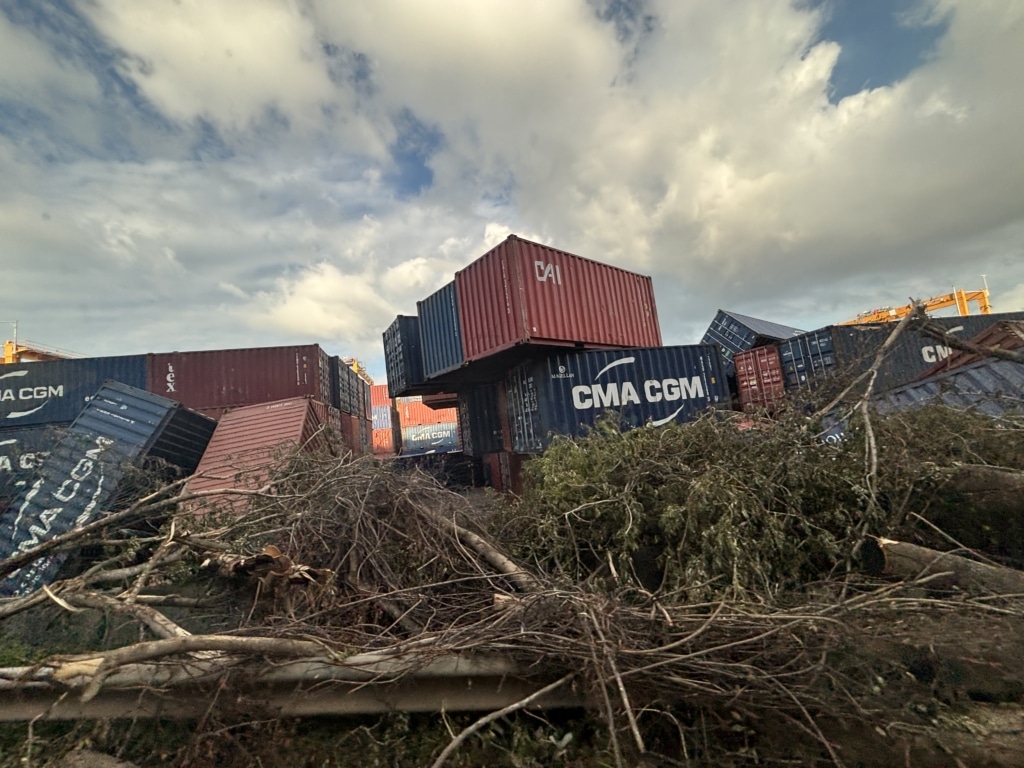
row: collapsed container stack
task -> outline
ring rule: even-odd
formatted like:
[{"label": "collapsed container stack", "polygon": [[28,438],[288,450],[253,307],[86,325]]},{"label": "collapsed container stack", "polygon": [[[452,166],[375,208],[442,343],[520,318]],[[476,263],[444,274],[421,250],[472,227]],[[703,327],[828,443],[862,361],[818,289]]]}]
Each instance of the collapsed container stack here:
[{"label": "collapsed container stack", "polygon": [[326,427],[341,435],[345,447],[358,453],[369,452],[372,432],[370,385],[341,358],[330,356],[316,344],[290,346],[182,352],[0,364],[0,510],[35,480],[46,455],[103,384],[109,380],[166,397],[214,420],[240,407],[292,398],[305,398],[318,404]]},{"label": "collapsed container stack", "polygon": [[651,278],[523,239],[513,235],[454,275],[454,279],[417,304],[417,316],[399,316],[383,335],[390,397],[417,396],[456,404],[462,452],[480,459],[493,487],[516,491],[523,460],[545,449],[553,434],[580,435],[603,411],[619,411],[625,426],[690,420],[709,406],[728,406],[730,398],[717,346],[663,347]]}]

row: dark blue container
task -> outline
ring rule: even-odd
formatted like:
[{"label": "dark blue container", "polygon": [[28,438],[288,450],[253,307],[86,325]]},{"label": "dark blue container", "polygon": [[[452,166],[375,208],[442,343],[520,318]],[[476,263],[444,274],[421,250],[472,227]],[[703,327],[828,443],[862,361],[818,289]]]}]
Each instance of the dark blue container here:
[{"label": "dark blue container", "polygon": [[[177,473],[188,475],[195,470],[217,423],[171,400],[115,382],[108,382],[101,387],[55,445],[39,470],[39,476],[32,486],[21,493],[6,513],[10,535],[0,540],[0,560],[33,548],[42,542],[83,525],[132,501],[140,490],[132,481],[139,469],[146,468],[165,476]],[[41,558],[0,580],[0,595],[25,594],[53,580],[65,558],[64,554]]]},{"label": "dark blue container", "polygon": [[803,333],[801,330],[737,313],[720,309],[701,340],[701,344],[716,344],[720,347],[726,373],[731,374],[735,368],[732,359],[735,354],[760,346],[791,338]]},{"label": "dark blue container", "polygon": [[383,334],[385,365],[390,398],[415,394],[416,387],[424,382],[424,366],[420,338],[420,321],[418,316],[399,315]]},{"label": "dark blue container", "polygon": [[504,448],[503,425],[503,414],[504,397],[501,384],[481,384],[464,389],[458,393],[458,410],[463,452],[471,456],[482,456],[486,454],[501,452]]},{"label": "dark blue container", "polygon": [[147,355],[129,356],[73,359],[17,364],[0,364],[0,429],[52,424],[70,424],[106,380],[112,380],[145,390],[147,379]]},{"label": "dark blue container", "polygon": [[707,409],[715,406],[729,408],[730,396],[718,347],[714,345],[683,346],[591,351],[557,355],[513,369],[504,383],[513,452],[538,453],[548,446],[554,435],[582,436],[601,414],[611,411],[619,414],[623,428],[691,421]]},{"label": "dark blue container", "polygon": [[454,280],[422,301],[417,302],[424,377],[429,380],[458,369],[465,363],[462,341],[456,290]]},{"label": "dark blue container", "polygon": [[970,410],[997,418],[1011,414],[1019,416],[1024,414],[1024,365],[1008,360],[990,358],[965,366],[956,368],[891,390],[876,399],[875,406],[879,412],[886,413],[939,403],[958,410]]},{"label": "dark blue container", "polygon": [[66,428],[59,426],[39,426],[20,429],[0,430],[0,509],[15,498],[36,479],[40,466]]},{"label": "dark blue container", "polygon": [[408,455],[430,453],[446,453],[460,450],[459,432],[457,423],[441,423],[425,425],[409,426],[402,428],[401,433],[402,441],[400,455]]},{"label": "dark blue container", "polygon": [[[779,344],[780,360],[787,390],[812,385],[825,374],[856,375],[872,365],[877,352],[896,328],[896,323],[831,326],[806,333]],[[951,349],[926,334],[908,328],[904,330],[887,353],[875,383],[875,391],[880,392],[911,382],[949,355]],[[986,330],[999,321],[1024,319],[1024,312],[931,318],[932,322],[966,341]]]}]

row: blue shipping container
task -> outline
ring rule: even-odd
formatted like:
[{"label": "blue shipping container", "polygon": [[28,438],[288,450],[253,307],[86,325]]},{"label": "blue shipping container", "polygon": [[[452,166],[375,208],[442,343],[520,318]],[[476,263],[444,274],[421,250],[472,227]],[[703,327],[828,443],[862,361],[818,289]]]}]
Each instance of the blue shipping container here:
[{"label": "blue shipping container", "polygon": [[53,424],[70,424],[106,380],[114,380],[136,388],[145,389],[147,380],[147,355],[73,359],[17,364],[0,364],[0,428],[19,427]]},{"label": "blue shipping container", "polygon": [[0,508],[6,502],[15,498],[35,480],[42,463],[65,429],[60,426],[39,426],[20,429],[8,429],[0,431]]},{"label": "blue shipping container", "polygon": [[383,341],[386,371],[390,399],[415,392],[416,387],[424,382],[424,366],[420,341],[420,321],[418,316],[399,315],[383,334]]},{"label": "blue shipping container", "polygon": [[719,309],[701,340],[701,344],[716,344],[720,347],[726,373],[731,374],[734,369],[733,358],[735,354],[770,343],[794,337],[805,332],[790,327],[733,312]]},{"label": "blue shipping container", "polygon": [[504,450],[503,423],[502,414],[504,398],[501,384],[483,384],[464,389],[458,393],[458,410],[463,452],[471,456],[480,456],[490,453],[497,453]]},{"label": "blue shipping container", "polygon": [[611,411],[621,414],[623,428],[691,421],[712,406],[729,407],[730,395],[718,346],[713,345],[684,346],[592,351],[554,355],[543,360],[525,364],[511,371],[505,382],[506,397],[513,452],[538,453],[548,446],[554,435],[582,436],[601,414]]},{"label": "blue shipping container", "polygon": [[460,450],[459,431],[457,422],[410,426],[401,428],[401,455],[450,452]]},{"label": "blue shipping container", "polygon": [[372,406],[372,429],[376,430],[381,429],[391,429],[391,413],[392,409],[390,405]]},{"label": "blue shipping container", "polygon": [[[184,475],[193,473],[216,425],[215,421],[188,410],[172,400],[115,382],[108,382],[101,387],[56,444],[40,468],[38,478],[31,487],[22,492],[7,512],[10,535],[0,540],[0,561],[87,523],[131,500],[137,492],[128,478],[143,459],[160,459],[162,467],[177,466]],[[26,594],[53,580],[67,555],[54,555],[41,558],[0,579],[0,595]]]},{"label": "blue shipping container", "polygon": [[465,363],[455,285],[454,280],[421,302],[417,302],[420,331],[420,341],[425,379],[431,379],[460,368]]},{"label": "blue shipping container", "polygon": [[[779,344],[780,360],[787,390],[814,384],[816,379],[827,373],[856,374],[870,367],[878,350],[896,328],[896,323],[831,326],[804,334]],[[949,348],[926,334],[909,328],[904,330],[887,353],[875,384],[875,392],[881,392],[913,381],[950,354]],[[1001,320],[1024,320],[1024,312],[998,314],[931,318],[932,322],[962,339],[969,340]]]}]

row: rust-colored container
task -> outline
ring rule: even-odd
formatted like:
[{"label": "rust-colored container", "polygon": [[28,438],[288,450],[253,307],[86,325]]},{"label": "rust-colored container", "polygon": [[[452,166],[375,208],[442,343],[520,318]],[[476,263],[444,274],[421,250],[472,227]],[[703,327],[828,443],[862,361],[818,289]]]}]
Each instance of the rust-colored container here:
[{"label": "rust-colored container", "polygon": [[202,412],[307,396],[317,401],[333,404],[329,355],[316,344],[311,345],[165,353],[148,355],[147,387],[149,391],[175,400]]},{"label": "rust-colored container", "polygon": [[389,389],[387,384],[380,385],[371,385],[371,407],[391,406],[391,399],[389,395]]},{"label": "rust-colored container", "polygon": [[391,456],[395,455],[395,450],[392,430],[389,428],[385,429],[375,429],[372,433],[372,451],[375,456]]},{"label": "rust-colored container", "polygon": [[781,401],[785,395],[785,382],[778,348],[773,345],[768,345],[747,350],[734,354],[733,359],[741,409],[745,412],[771,407]]},{"label": "rust-colored container", "polygon": [[458,408],[442,408],[438,409],[432,408],[421,401],[408,400],[404,398],[399,398],[396,407],[401,428],[416,426],[432,425],[437,424],[458,422]]},{"label": "rust-colored container", "polygon": [[355,415],[342,412],[340,415],[341,426],[342,442],[345,448],[357,454],[364,453],[362,429],[361,424],[363,420],[359,417]]},{"label": "rust-colored container", "polygon": [[[299,446],[312,449],[328,444],[324,431],[324,418],[330,418],[330,407],[303,397],[241,407],[227,411],[222,416],[187,488],[189,493],[228,489],[256,490],[265,484],[272,468],[282,457]],[[213,495],[190,503],[190,509],[195,513],[219,511],[243,512],[251,500],[246,495]]]},{"label": "rust-colored container", "polygon": [[455,281],[465,360],[473,361],[518,345],[528,344],[591,347],[643,347],[660,346],[662,342],[651,278],[512,236],[455,275]]}]

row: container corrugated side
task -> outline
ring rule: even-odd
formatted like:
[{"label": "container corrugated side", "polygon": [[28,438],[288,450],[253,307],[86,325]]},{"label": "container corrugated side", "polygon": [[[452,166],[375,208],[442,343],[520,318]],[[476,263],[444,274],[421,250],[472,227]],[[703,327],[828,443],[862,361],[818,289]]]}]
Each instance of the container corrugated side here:
[{"label": "container corrugated side", "polygon": [[417,312],[419,319],[420,343],[425,378],[429,380],[460,368],[465,361],[463,350],[459,308],[454,280],[422,301],[417,302]]},{"label": "container corrugated side", "polygon": [[632,347],[661,345],[661,335],[651,278],[519,238],[513,235],[455,275],[465,359],[474,361],[521,344],[597,347]]},{"label": "container corrugated side", "polygon": [[742,410],[749,411],[771,407],[782,401],[785,396],[784,378],[778,348],[772,344],[740,352],[733,356],[738,394]]},{"label": "container corrugated side", "polygon": [[503,401],[501,394],[501,384],[490,384],[471,387],[459,392],[458,417],[462,438],[463,451],[472,457],[502,451],[505,444],[504,427],[507,423],[507,417],[503,418],[501,410]]},{"label": "container corrugated side", "polygon": [[425,453],[435,453],[448,452],[460,450],[459,433],[457,422],[438,423],[403,427],[401,431],[401,455]]},{"label": "container corrugated side", "polygon": [[316,344],[310,345],[150,354],[147,388],[152,392],[177,400],[190,408],[199,409],[236,407],[306,396],[321,402],[333,404],[331,357]]},{"label": "container corrugated side", "polygon": [[383,333],[383,340],[385,363],[389,394],[391,398],[408,394],[424,382],[425,378],[423,357],[420,338],[420,320],[418,316],[399,315]]},{"label": "container corrugated side", "polygon": [[395,449],[392,430],[389,428],[385,429],[374,429],[372,433],[372,451],[374,455],[381,456],[391,456],[395,454]]},{"label": "container corrugated side", "polygon": [[398,414],[400,423],[403,427],[408,426],[426,425],[457,421],[457,409],[453,408],[437,409],[432,408],[421,402],[409,402],[399,399],[395,407]]},{"label": "container corrugated side", "polygon": [[13,499],[35,480],[43,462],[66,428],[59,426],[36,426],[17,429],[8,429],[0,430],[0,508]]},{"label": "container corrugated side", "polygon": [[378,430],[385,429],[390,430],[391,426],[391,416],[392,408],[388,405],[373,406],[372,424],[374,430]]},{"label": "container corrugated side", "polygon": [[371,407],[387,406],[390,407],[391,403],[391,397],[389,392],[389,388],[387,384],[376,384],[371,387]]},{"label": "container corrugated side", "polygon": [[[107,382],[98,390],[69,428],[65,431],[39,469],[39,478],[19,495],[8,511],[10,535],[0,540],[0,560],[33,547],[133,500],[142,491],[130,479],[143,459],[161,458],[160,465],[146,465],[150,470],[166,472],[172,466],[185,475],[193,473],[217,423],[187,411],[171,400],[116,382]],[[66,556],[56,555],[37,560],[0,581],[0,594],[24,594],[54,579]]]},{"label": "container corrugated side", "polygon": [[[330,438],[321,431],[329,428],[332,407],[305,397],[240,407],[229,411],[221,418],[193,477],[188,482],[187,490],[191,493],[207,493],[227,489],[255,490],[265,485],[273,466],[299,447],[311,449],[326,445]],[[251,500],[244,496],[224,494],[210,496],[191,504],[192,512],[228,511],[240,514]]]},{"label": "container corrugated side", "polygon": [[623,428],[691,421],[711,407],[729,408],[731,399],[718,348],[714,344],[633,349],[592,351],[552,355],[542,360],[520,366],[509,373],[505,385],[513,451],[517,453],[539,453],[549,445],[553,435],[581,436],[606,412],[617,412]]},{"label": "container corrugated side", "polygon": [[75,419],[91,397],[108,380],[117,381],[136,388],[145,389],[147,380],[147,359],[145,355],[72,359],[12,364],[0,364],[0,428],[25,427],[52,424],[68,425]]},{"label": "container corrugated side", "polygon": [[997,418],[1012,414],[1018,417],[1024,413],[1024,365],[1012,361],[989,358],[933,375],[925,379],[893,389],[876,398],[874,405],[880,413],[905,410],[930,404],[939,403],[958,410],[970,410]]},{"label": "container corrugated side", "polygon": [[[896,323],[831,326],[807,333],[779,344],[780,356],[788,390],[814,383],[815,379],[827,373],[845,375],[860,373],[871,365],[878,350],[895,329]],[[888,352],[879,370],[874,391],[882,391],[908,383],[921,376],[937,362],[950,354],[950,348],[919,331],[909,328],[902,332]],[[1024,312],[954,317],[932,317],[931,321],[945,330],[967,340],[976,336],[1001,321],[1024,319]]]}]

